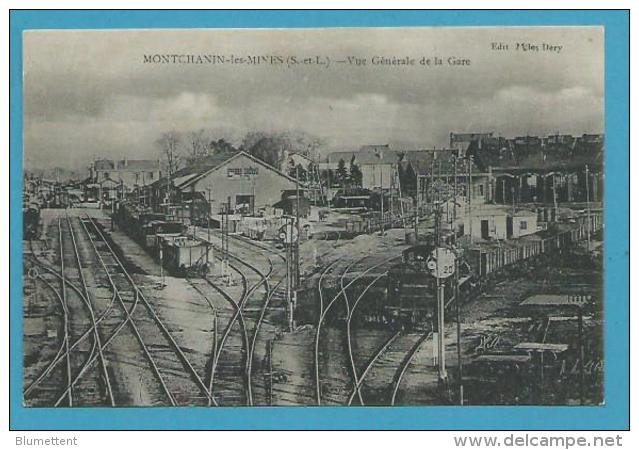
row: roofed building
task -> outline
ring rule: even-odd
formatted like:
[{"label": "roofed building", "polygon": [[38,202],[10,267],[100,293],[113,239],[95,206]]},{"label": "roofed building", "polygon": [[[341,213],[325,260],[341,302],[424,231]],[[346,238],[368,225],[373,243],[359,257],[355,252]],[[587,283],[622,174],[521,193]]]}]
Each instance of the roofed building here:
[{"label": "roofed building", "polygon": [[[152,186],[155,209],[178,207],[182,210],[174,214],[180,218],[196,219],[210,209],[212,215],[219,214],[225,210],[227,202],[230,201],[230,213],[253,214],[263,208],[270,207],[282,199],[282,192],[296,189],[296,180],[259,159],[242,151],[215,154],[205,158],[195,166],[182,169],[175,173],[170,185],[166,177]],[[169,202],[169,190],[171,198]]]},{"label": "roofed building", "polygon": [[105,180],[111,180],[118,184],[122,185],[125,190],[130,191],[137,187],[147,186],[157,181],[162,176],[161,164],[159,160],[130,160],[126,158],[122,160],[99,159],[93,162],[89,169],[91,183],[101,183]]},{"label": "roofed building", "polygon": [[334,152],[329,154],[326,162],[320,164],[320,170],[326,170],[337,171],[341,160],[344,162],[346,169],[348,172],[351,162],[359,167],[362,174],[362,187],[366,189],[373,189],[378,188],[389,189],[397,186],[397,164],[399,160],[399,152],[392,150],[389,145],[363,145],[358,151]]}]

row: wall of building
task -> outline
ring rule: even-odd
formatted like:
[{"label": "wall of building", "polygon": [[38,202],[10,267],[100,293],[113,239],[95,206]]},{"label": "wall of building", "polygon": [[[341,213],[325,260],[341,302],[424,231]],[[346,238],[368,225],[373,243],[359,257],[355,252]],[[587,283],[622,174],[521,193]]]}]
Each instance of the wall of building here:
[{"label": "wall of building", "polygon": [[231,196],[231,207],[235,210],[238,195],[254,196],[255,210],[263,206],[270,206],[282,199],[282,191],[289,189],[295,189],[295,182],[273,170],[245,156],[241,155],[227,162],[192,185],[189,189],[195,192],[202,192],[208,200],[208,189],[211,188],[210,196],[212,209],[212,213],[216,214],[220,212],[222,204],[227,202],[227,198]]},{"label": "wall of building", "polygon": [[[472,234],[473,238],[482,239],[482,221],[488,221],[488,233],[490,238],[503,240],[508,238],[507,233],[507,219],[508,215],[504,214],[498,215],[478,215],[470,217],[464,217],[461,221],[464,225],[464,234]],[[537,217],[535,213],[528,215],[516,215],[513,219],[513,227],[511,239],[522,237],[537,232]]]},{"label": "wall of building", "polygon": [[481,174],[482,175],[473,175],[472,179],[471,200],[473,204],[482,204],[487,202],[491,200],[491,188],[489,178],[487,175]]},{"label": "wall of building", "polygon": [[362,174],[362,188],[369,189],[380,188],[380,178],[383,189],[388,189],[395,185],[395,164],[365,164],[360,167]]},{"label": "wall of building", "polygon": [[160,178],[160,169],[152,170],[135,170],[131,171],[124,169],[114,169],[112,170],[96,170],[97,180],[95,181],[100,182],[108,178],[118,183],[122,182],[127,189],[130,190],[136,185],[141,186],[148,185],[156,181]]},{"label": "wall of building", "polygon": [[537,232],[537,214],[530,214],[532,215],[518,216],[513,217],[513,237],[517,238],[532,234]]}]

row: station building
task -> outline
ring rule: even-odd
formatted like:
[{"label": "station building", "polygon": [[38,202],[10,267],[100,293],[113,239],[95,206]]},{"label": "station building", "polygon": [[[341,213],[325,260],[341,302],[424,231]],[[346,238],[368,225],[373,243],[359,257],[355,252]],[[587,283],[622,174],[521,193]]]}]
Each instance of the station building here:
[{"label": "station building", "polygon": [[150,186],[149,195],[152,199],[152,207],[156,210],[165,212],[179,219],[188,219],[195,221],[205,218],[208,212],[213,216],[225,213],[244,215],[254,215],[262,211],[270,211],[274,205],[282,200],[283,194],[296,189],[296,180],[278,169],[243,151],[237,152],[226,152],[209,156],[196,165],[179,170],[173,175],[171,184],[166,177]]}]

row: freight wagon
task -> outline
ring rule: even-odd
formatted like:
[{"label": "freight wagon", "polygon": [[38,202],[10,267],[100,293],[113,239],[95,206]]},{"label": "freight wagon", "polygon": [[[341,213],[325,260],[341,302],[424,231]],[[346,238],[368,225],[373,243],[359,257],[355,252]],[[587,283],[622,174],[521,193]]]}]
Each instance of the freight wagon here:
[{"label": "freight wagon", "polygon": [[128,203],[120,203],[114,215],[114,220],[120,227],[124,231],[141,245],[150,254],[171,272],[177,275],[184,276],[190,273],[205,273],[209,270],[210,258],[209,252],[211,247],[206,241],[185,236],[186,228],[181,222],[168,220],[165,214],[153,212]]},{"label": "freight wagon", "polygon": [[159,238],[160,253],[159,253],[162,264],[177,275],[184,276],[191,274],[205,275],[209,271],[210,263],[210,257],[209,253],[212,248],[208,242],[200,239],[195,239],[185,236],[163,236]]},{"label": "freight wagon", "polygon": [[23,209],[23,239],[32,239],[36,238],[39,234],[40,230],[40,208],[38,204],[34,202],[32,202]]},{"label": "freight wagon", "polygon": [[541,255],[549,255],[560,252],[564,249],[575,245],[587,237],[589,223],[590,222],[590,234],[593,234],[601,229],[601,217],[599,213],[591,215],[590,221],[584,217],[580,217],[568,223],[557,223],[552,229],[523,237],[519,239],[507,241],[491,241],[479,244],[475,247],[468,250],[468,262],[479,277],[490,277],[504,269],[508,269],[517,264],[519,268],[526,267],[519,264],[534,259]]},{"label": "freight wagon", "polygon": [[[531,266],[540,263],[539,258],[549,258],[561,253],[566,248],[575,246],[587,237],[589,222],[591,228],[590,232],[595,233],[601,229],[601,217],[599,212],[591,216],[590,221],[582,217],[567,223],[557,223],[550,230],[508,241],[486,241],[464,250],[464,255],[460,258],[458,279],[460,296],[462,300],[481,288],[481,284],[531,270]],[[388,296],[382,312],[385,321],[406,324],[420,324],[433,319],[436,287],[434,278],[428,275],[424,265],[434,247],[432,241],[427,244],[419,244],[404,250],[402,262],[388,271]],[[453,286],[451,277],[446,283],[446,303],[452,296],[451,291]]]}]

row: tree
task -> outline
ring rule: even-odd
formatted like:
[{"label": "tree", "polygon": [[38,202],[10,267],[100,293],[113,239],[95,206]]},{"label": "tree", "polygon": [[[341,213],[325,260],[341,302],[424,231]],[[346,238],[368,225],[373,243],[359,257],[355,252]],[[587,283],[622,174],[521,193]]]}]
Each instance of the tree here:
[{"label": "tree", "polygon": [[181,142],[179,135],[174,132],[166,132],[161,137],[156,143],[163,154],[166,161],[169,182],[168,185],[167,190],[169,202],[173,202],[173,174],[178,170],[181,163],[181,157],[178,150]]},{"label": "tree", "polygon": [[289,158],[288,162],[287,163],[287,174],[291,177],[295,178],[297,175],[297,166],[296,166],[293,158]]},{"label": "tree", "polygon": [[363,175],[360,168],[355,162],[354,155],[350,163],[350,182],[351,186],[356,187],[362,187]]},{"label": "tree", "polygon": [[260,159],[270,165],[279,169],[282,168],[286,152],[290,153],[291,145],[288,139],[282,135],[262,133],[263,132],[250,132],[245,138],[242,144],[242,149],[253,156]]},{"label": "tree", "polygon": [[211,140],[208,147],[208,154],[229,153],[233,153],[237,151],[237,149],[233,145],[222,138],[215,140]]},{"label": "tree", "polygon": [[336,173],[336,177],[337,181],[341,187],[344,187],[348,177],[348,174],[345,165],[345,160],[340,158],[339,162],[338,160],[338,165]]},{"label": "tree", "polygon": [[311,182],[316,183],[320,181],[318,176],[319,174],[318,167],[313,161],[309,161],[308,165],[306,169],[307,176],[307,180]]},{"label": "tree", "polygon": [[307,172],[306,170],[300,162],[296,167],[296,175],[301,182],[306,182],[307,180]]},{"label": "tree", "polygon": [[186,137],[187,157],[187,161],[189,165],[194,164],[206,156],[208,152],[207,145],[207,141],[204,130],[200,130],[188,133]]},{"label": "tree", "polygon": [[156,143],[163,155],[166,162],[169,177],[171,177],[179,168],[182,161],[181,155],[179,153],[179,148],[181,141],[180,136],[174,132],[168,132],[162,134],[161,138]]}]

